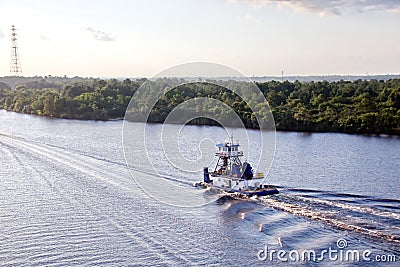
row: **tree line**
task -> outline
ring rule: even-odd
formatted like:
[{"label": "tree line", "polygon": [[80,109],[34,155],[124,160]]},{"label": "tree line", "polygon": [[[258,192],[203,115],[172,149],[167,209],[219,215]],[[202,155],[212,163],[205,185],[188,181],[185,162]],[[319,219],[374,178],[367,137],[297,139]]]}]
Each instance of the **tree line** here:
[{"label": "tree line", "polygon": [[[242,81],[219,81],[223,86],[217,85],[208,80],[203,83],[186,83],[169,90],[175,84],[182,82],[174,78],[161,78],[153,81],[142,79],[133,80],[129,79],[122,80],[112,79],[107,80],[99,79],[92,79],[76,81],[65,81],[57,83],[31,82],[17,86],[16,90],[11,90],[7,84],[0,82],[0,108],[17,112],[68,119],[105,120],[123,118],[131,97],[144,82],[149,88],[141,98],[141,102],[130,107],[128,114],[137,114],[151,108],[149,122],[163,122],[167,116],[174,108],[188,100],[200,97],[213,98],[223,102],[236,112],[247,128],[259,128],[256,116],[268,119],[268,108],[263,106],[256,106],[257,111],[250,108],[252,101],[256,101],[256,95],[250,95],[248,99],[244,99],[227,88],[233,89],[238,92],[244,92],[248,89],[249,83]],[[277,130],[322,132],[327,131],[351,133],[387,134],[400,135],[400,79],[391,79],[386,81],[380,80],[373,80],[301,82],[276,81],[260,82],[256,84],[269,103],[275,122]],[[190,122],[194,124],[219,124],[214,121],[206,118],[199,118]],[[209,109],[221,116],[225,116],[226,112],[218,106],[210,106]],[[160,98],[154,106],[150,107],[148,102],[155,94],[159,94]],[[187,112],[195,111],[197,106],[193,105]]]},{"label": "tree line", "polygon": [[132,95],[140,85],[140,81],[133,81],[129,79],[122,81],[114,79],[107,80],[97,79],[92,79],[87,81],[73,82],[68,82],[49,87],[49,83],[43,82],[32,82],[21,84],[14,91],[0,84],[0,108],[16,112],[68,119],[99,120],[107,120],[117,118],[123,118],[128,104]]}]

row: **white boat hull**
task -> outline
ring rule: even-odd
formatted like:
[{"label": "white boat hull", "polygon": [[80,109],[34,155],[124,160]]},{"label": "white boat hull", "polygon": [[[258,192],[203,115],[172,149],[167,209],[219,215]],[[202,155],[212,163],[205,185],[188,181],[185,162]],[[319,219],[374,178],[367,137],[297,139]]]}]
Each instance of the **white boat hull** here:
[{"label": "white boat hull", "polygon": [[236,193],[243,194],[249,196],[262,196],[276,194],[280,193],[276,188],[265,185],[261,185],[264,178],[254,178],[249,180],[241,179],[233,177],[221,176],[212,176],[212,180],[209,182],[200,182],[195,184],[195,186],[199,186],[216,189],[229,193]]}]

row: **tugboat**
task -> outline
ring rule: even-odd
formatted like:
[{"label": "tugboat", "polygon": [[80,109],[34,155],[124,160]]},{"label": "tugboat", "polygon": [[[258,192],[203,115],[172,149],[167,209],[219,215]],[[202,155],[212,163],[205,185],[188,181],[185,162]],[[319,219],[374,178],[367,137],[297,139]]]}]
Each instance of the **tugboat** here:
[{"label": "tugboat", "polygon": [[205,167],[203,171],[204,178],[202,182],[195,183],[195,186],[200,186],[208,188],[213,188],[230,193],[241,194],[249,197],[256,196],[263,196],[277,194],[280,192],[275,188],[264,184],[266,179],[263,173],[257,171],[254,175],[251,165],[246,161],[242,162],[240,158],[244,156],[243,151],[239,150],[240,144],[233,142],[233,136],[230,140],[216,144],[217,150],[214,156],[218,157],[217,163],[213,171],[209,173],[209,168]]}]

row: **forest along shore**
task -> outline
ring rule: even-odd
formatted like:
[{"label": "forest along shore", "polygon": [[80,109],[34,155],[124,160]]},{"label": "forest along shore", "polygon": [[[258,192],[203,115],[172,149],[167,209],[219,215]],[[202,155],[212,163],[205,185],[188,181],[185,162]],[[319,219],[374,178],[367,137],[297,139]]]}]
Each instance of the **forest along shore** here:
[{"label": "forest along shore", "polygon": [[[260,90],[268,101],[274,116],[277,130],[294,131],[325,132],[333,132],[400,135],[400,79],[378,80],[360,80],[351,81],[327,81],[309,82],[269,81],[256,83]],[[144,79],[128,79],[120,80],[116,79],[72,78],[26,78],[20,77],[19,84],[15,85],[15,89],[11,89],[9,84],[0,81],[0,109],[29,114],[69,119],[94,120],[107,120],[123,118],[131,97],[144,82],[150,83],[150,87],[160,90],[168,89],[170,84],[176,84],[176,78],[162,78],[152,81]],[[244,91],[250,83],[244,81],[230,80],[218,81],[224,87],[213,84],[213,79],[203,83],[189,83],[179,86],[164,94],[151,110],[149,121],[159,123],[163,122],[168,114],[178,105],[189,99],[197,97],[210,97],[222,101],[234,109],[247,128],[259,128],[256,117],[246,102],[227,88]],[[197,118],[190,123],[200,125],[216,125],[214,121],[204,118]],[[133,107],[138,112],[146,110],[146,102],[140,107]],[[258,114],[262,117],[268,109],[260,109]],[[218,107],[214,107],[214,115],[219,113]],[[152,93],[150,88],[148,95],[149,99]]]}]

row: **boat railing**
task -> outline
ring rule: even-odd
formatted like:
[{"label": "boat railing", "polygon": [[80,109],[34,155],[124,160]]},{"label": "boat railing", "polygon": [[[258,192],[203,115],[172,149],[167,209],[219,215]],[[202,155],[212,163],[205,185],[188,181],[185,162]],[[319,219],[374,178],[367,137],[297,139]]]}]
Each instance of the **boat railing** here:
[{"label": "boat railing", "polygon": [[232,151],[228,152],[222,151],[224,152],[216,152],[216,154],[214,155],[219,156],[227,157],[230,156],[241,156],[245,155],[243,153],[243,151]]}]

